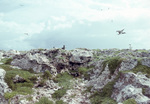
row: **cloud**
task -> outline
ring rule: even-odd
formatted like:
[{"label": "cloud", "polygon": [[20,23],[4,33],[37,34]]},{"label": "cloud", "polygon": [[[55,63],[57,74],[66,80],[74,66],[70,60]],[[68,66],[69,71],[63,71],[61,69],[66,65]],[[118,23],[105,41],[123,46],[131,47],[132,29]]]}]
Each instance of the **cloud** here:
[{"label": "cloud", "polygon": [[[5,49],[20,49],[43,48],[47,48],[55,46],[60,47],[65,44],[66,44],[69,49],[77,47],[98,48],[127,48],[130,43],[134,45],[134,47],[139,48],[143,46],[141,44],[146,44],[150,43],[148,40],[149,35],[150,19],[149,21],[150,16],[149,12],[150,8],[150,2],[147,0],[139,0],[135,1],[125,0],[113,0],[115,1],[107,0],[108,1],[100,0],[55,0],[10,0],[1,0],[0,3],[0,44],[4,44],[0,48]],[[126,34],[120,36],[116,35],[116,30],[122,29],[125,28]],[[23,35],[28,32],[29,36]],[[148,48],[148,46],[144,46],[144,47]],[[22,48],[21,46],[26,47]]]}]

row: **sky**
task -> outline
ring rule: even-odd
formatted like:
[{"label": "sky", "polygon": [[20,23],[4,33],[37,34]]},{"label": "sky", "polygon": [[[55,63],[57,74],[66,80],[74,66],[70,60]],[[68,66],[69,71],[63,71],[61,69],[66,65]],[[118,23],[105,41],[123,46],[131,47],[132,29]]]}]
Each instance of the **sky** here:
[{"label": "sky", "polygon": [[[17,50],[26,50],[43,48],[50,49],[54,47],[58,48],[62,48],[63,45],[65,45],[67,49],[84,48],[93,49],[108,49],[113,48],[124,49],[128,49],[130,43],[133,49],[150,49],[150,4],[150,0],[135,0],[137,1],[131,0],[0,0],[0,50],[8,50],[12,49]],[[117,30],[121,30],[124,29],[125,34],[117,35]]]}]

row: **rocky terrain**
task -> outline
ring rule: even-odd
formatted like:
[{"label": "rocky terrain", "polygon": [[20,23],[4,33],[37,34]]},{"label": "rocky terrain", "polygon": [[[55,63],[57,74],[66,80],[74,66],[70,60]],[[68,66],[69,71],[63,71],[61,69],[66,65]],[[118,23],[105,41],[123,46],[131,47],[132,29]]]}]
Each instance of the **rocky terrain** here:
[{"label": "rocky terrain", "polygon": [[150,104],[150,50],[138,49],[139,50],[119,49],[102,49],[104,50],[97,49],[93,49],[79,48],[72,50],[68,50],[57,48],[51,49],[33,49],[29,51],[18,51],[14,50],[6,51],[0,51],[0,104]]}]

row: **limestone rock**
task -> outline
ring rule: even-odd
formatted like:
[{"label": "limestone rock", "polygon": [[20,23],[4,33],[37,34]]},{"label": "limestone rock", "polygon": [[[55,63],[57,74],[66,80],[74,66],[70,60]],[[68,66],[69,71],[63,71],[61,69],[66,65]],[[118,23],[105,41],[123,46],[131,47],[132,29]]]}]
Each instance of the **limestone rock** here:
[{"label": "limestone rock", "polygon": [[16,83],[21,83],[25,82],[25,79],[23,78],[18,75],[17,75],[13,78],[13,82]]},{"label": "limestone rock", "polygon": [[72,51],[71,54],[70,62],[75,63],[84,63],[90,61],[93,56],[93,52],[91,50],[81,49],[76,49]]},{"label": "limestone rock", "polygon": [[0,68],[0,102],[3,104],[7,104],[7,101],[5,100],[3,96],[4,96],[4,93],[11,91],[8,87],[7,83],[4,82],[4,78],[6,73],[6,71]]},{"label": "limestone rock", "polygon": [[150,104],[150,99],[149,97],[144,95],[142,92],[143,89],[141,88],[150,88],[150,79],[146,77],[146,76],[141,73],[133,74],[135,73],[129,72],[127,73],[121,73],[119,80],[118,80],[114,86],[114,89],[111,97],[117,101],[118,102],[123,102],[123,101],[128,99],[131,98],[136,99],[134,100],[138,103],[136,104]]}]

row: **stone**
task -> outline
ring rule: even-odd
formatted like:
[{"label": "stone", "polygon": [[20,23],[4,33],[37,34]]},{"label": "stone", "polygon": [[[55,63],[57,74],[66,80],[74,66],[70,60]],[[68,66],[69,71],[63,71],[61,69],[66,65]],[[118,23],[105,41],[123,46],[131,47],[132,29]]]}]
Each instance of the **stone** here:
[{"label": "stone", "polygon": [[89,62],[93,56],[93,52],[91,50],[83,49],[76,49],[71,52],[70,62],[75,63],[82,63]]},{"label": "stone", "polygon": [[21,83],[25,82],[25,79],[23,78],[18,75],[17,75],[13,78],[13,82],[16,83]]},{"label": "stone", "polygon": [[7,84],[4,80],[4,79],[6,72],[5,70],[0,68],[0,100],[1,104],[7,104],[8,103],[3,96],[4,96],[4,93],[9,92],[12,90],[10,89],[9,89]]},{"label": "stone", "polygon": [[142,92],[143,89],[141,88],[150,88],[150,79],[146,77],[146,76],[141,73],[134,74],[133,72],[129,72],[127,73],[121,73],[120,77],[116,83],[115,83],[113,92],[111,97],[114,99],[118,102],[123,102],[123,101],[128,99],[131,98],[136,99],[134,100],[138,103],[136,104],[149,104],[150,102],[150,98],[144,95]]}]

